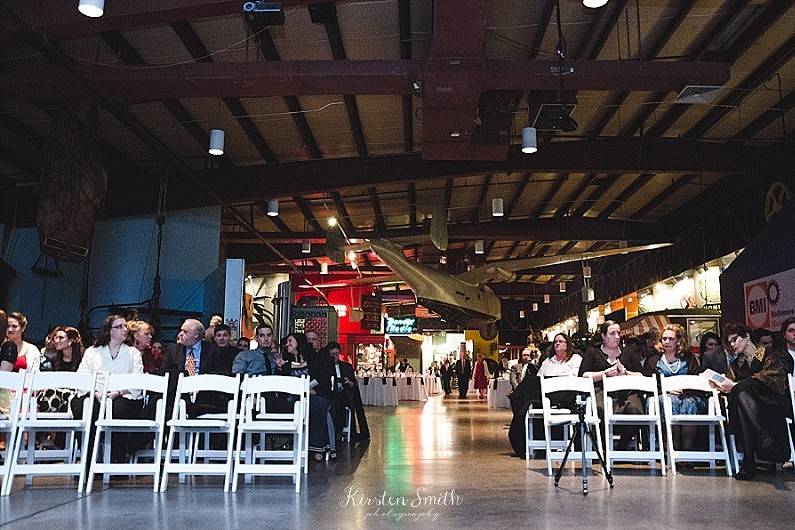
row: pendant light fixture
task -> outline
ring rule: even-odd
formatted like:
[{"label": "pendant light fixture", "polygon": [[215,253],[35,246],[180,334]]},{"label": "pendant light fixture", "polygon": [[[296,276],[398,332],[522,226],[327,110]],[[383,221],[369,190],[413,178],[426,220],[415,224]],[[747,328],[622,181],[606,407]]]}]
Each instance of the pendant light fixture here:
[{"label": "pendant light fixture", "polygon": [[547,293],[546,295],[545,293],[543,299],[545,304],[549,304],[551,299],[549,294]]},{"label": "pendant light fixture", "polygon": [[476,255],[480,255],[484,254],[484,240],[475,240],[474,252]]},{"label": "pendant light fixture", "polygon": [[274,198],[269,200],[267,204],[267,209],[266,214],[270,217],[275,217],[279,215],[279,200]]},{"label": "pendant light fixture", "polygon": [[598,8],[603,6],[607,4],[608,0],[583,0],[582,4],[586,7],[591,8]]},{"label": "pendant light fixture", "polygon": [[321,262],[320,267],[320,274],[323,275],[328,275],[329,273],[329,267],[327,262]]},{"label": "pendant light fixture", "polygon": [[530,154],[538,152],[537,143],[537,132],[535,127],[528,126],[522,129],[522,146],[521,151],[526,154]]},{"label": "pendant light fixture", "polygon": [[223,130],[219,129],[211,129],[209,137],[209,148],[208,150],[209,154],[216,156],[220,156],[224,154],[224,140],[225,134]]},{"label": "pendant light fixture", "polygon": [[504,208],[503,199],[499,197],[492,199],[492,217],[504,217]]},{"label": "pendant light fixture", "polygon": [[537,312],[539,308],[539,306],[537,302],[533,302],[532,305],[532,310],[535,312]]},{"label": "pendant light fixture", "polygon": [[559,283],[559,289],[560,293],[565,293],[566,291],[566,282],[562,281],[560,282]]},{"label": "pendant light fixture", "polygon": [[304,254],[310,254],[311,252],[311,242],[307,240],[306,240],[302,242],[301,252]]},{"label": "pendant light fixture", "polygon": [[79,0],[78,11],[85,16],[92,18],[97,18],[103,16],[104,12],[104,0]]}]

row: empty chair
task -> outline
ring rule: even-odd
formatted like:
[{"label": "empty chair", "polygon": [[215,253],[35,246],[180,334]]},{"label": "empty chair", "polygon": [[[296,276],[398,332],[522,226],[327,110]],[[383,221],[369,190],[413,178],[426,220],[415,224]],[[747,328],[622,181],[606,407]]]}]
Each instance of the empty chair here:
[{"label": "empty chair", "polygon": [[790,449],[790,460],[795,468],[795,436],[793,436],[793,427],[795,416],[795,376],[788,374],[788,392],[790,400],[790,410],[793,414],[793,418],[786,418],[787,423]]},{"label": "empty chair", "polygon": [[[296,493],[300,492],[301,476],[301,468],[306,466],[308,455],[307,446],[309,406],[309,378],[303,377],[263,376],[252,378],[247,376],[243,381],[240,408],[240,420],[238,424],[236,459],[234,465],[234,476],[231,491],[236,492],[240,474],[250,475],[293,476]],[[267,434],[292,435],[293,441],[291,454],[288,463],[281,459],[276,463],[266,454],[255,455],[252,439],[253,434],[259,434],[261,439]],[[257,394],[265,394],[270,392],[277,392],[294,396],[293,412],[274,414],[263,412],[256,415],[254,409]],[[244,437],[246,441],[244,451],[243,444]],[[246,461],[240,461],[244,456]]]},{"label": "empty chair", "polygon": [[64,475],[79,476],[78,491],[82,491],[85,484],[86,465],[85,465],[86,451],[82,451],[79,461],[70,460],[62,463],[36,463],[35,454],[30,453],[27,463],[19,463],[19,454],[24,436],[35,437],[37,432],[64,432],[69,436],[79,433],[83,447],[89,442],[94,400],[86,398],[81,418],[38,418],[35,393],[50,388],[59,388],[68,389],[80,394],[94,392],[98,373],[45,372],[29,375],[27,386],[28,391],[24,393],[13,450],[8,478],[3,485],[2,495],[9,495],[13,477],[19,475],[37,476],[42,475]]},{"label": "empty chair", "polygon": [[[547,446],[547,439],[535,440],[535,433],[534,420],[543,420],[543,408],[533,408],[532,403],[525,414],[526,433],[525,442],[525,451],[526,467],[530,469],[530,460],[533,456],[534,450],[544,450]],[[569,436],[568,429],[563,428],[563,432],[562,439],[553,439],[549,440],[550,448],[564,450],[568,444]],[[552,409],[559,413],[567,412],[571,412],[567,409]]]},{"label": "empty chair", "polygon": [[[113,418],[113,401],[108,393],[136,389],[148,394],[155,393],[165,397],[167,392],[169,375],[161,376],[150,374],[137,373],[135,374],[109,374],[104,385],[98,419],[95,423],[95,433],[87,491],[92,492],[94,475],[98,473],[103,474],[103,482],[108,483],[111,474],[140,475],[153,475],[153,491],[158,491],[160,474],[160,451],[163,442],[165,418],[165,402],[162,397],[157,400],[155,420],[140,418]],[[128,463],[111,463],[111,446],[113,433],[149,433],[155,435],[153,463],[132,462]],[[97,461],[101,438],[103,442],[102,461]],[[126,399],[120,396],[115,399]]]},{"label": "empty chair", "polygon": [[[568,427],[577,425],[579,420],[578,414],[566,409],[554,409],[549,395],[555,392],[570,392],[587,396],[585,419],[585,424],[594,435],[600,454],[602,450],[598,427],[600,423],[597,411],[594,386],[592,378],[567,376],[559,377],[541,378],[542,405],[544,425],[548,475],[552,476],[552,460],[563,460],[565,449],[553,451],[554,447],[551,441],[551,428],[557,426]],[[586,437],[586,447],[581,448],[581,451],[586,451],[586,458],[590,460],[599,459],[595,451],[589,450],[590,440]],[[580,451],[572,451],[568,457],[574,462],[582,456]]]},{"label": "empty chair", "polygon": [[[714,465],[717,460],[725,461],[727,475],[732,476],[732,468],[729,460],[727,439],[724,424],[725,418],[720,411],[718,391],[711,387],[707,378],[697,375],[679,375],[661,378],[661,382],[668,449],[669,461],[672,473],[676,475],[676,461],[702,462],[707,461]],[[681,451],[674,448],[673,441],[672,428],[678,425],[705,425],[709,427],[709,449],[705,451]],[[706,414],[680,414],[674,415],[672,411],[671,393],[679,393],[683,391],[700,391],[709,395]],[[720,450],[717,450],[715,426],[720,430]]]},{"label": "empty chair", "polygon": [[0,412],[0,434],[4,434],[6,442],[5,450],[2,453],[3,464],[0,473],[0,483],[5,487],[6,481],[10,481],[8,477],[10,470],[11,457],[15,441],[16,426],[19,416],[20,409],[23,396],[23,390],[26,373],[0,372],[0,391],[9,394],[9,408],[7,413]]},{"label": "empty chair", "polygon": [[[177,395],[178,402],[173,409],[172,417],[168,422],[169,432],[167,450],[167,455],[172,455],[175,437],[179,436],[179,462],[173,462],[172,458],[166,458],[160,488],[161,493],[167,490],[169,474],[178,473],[182,475],[224,475],[224,492],[229,492],[232,475],[234,442],[240,380],[240,374],[233,377],[211,374],[203,374],[190,377],[180,374],[177,386]],[[201,391],[219,392],[230,395],[226,413],[217,413],[201,415],[197,418],[188,418],[186,400],[194,397]],[[203,456],[207,460],[221,457],[220,452],[209,451],[209,435],[227,435],[227,440],[222,463],[205,462],[197,462],[195,446],[188,455],[191,438],[196,437],[197,442],[201,434],[205,434],[205,441],[208,446]]]},{"label": "empty chair", "polygon": [[[619,377],[603,378],[604,393],[605,451],[605,459],[608,469],[611,470],[613,461],[633,461],[648,460],[650,466],[655,466],[656,461],[660,460],[661,472],[665,476],[666,471],[664,456],[662,428],[657,383],[657,377],[647,377],[636,375],[627,375]],[[614,428],[618,425],[648,426],[649,430],[648,447],[634,450],[614,450]],[[648,395],[646,414],[613,414],[613,394],[617,392],[638,392]]]}]

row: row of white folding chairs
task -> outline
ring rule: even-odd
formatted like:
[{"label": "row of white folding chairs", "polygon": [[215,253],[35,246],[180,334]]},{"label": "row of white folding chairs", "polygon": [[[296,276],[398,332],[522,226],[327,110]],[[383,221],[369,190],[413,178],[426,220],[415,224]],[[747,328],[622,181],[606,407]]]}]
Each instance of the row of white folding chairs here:
[{"label": "row of white folding chairs", "polygon": [[[725,425],[726,418],[722,415],[718,391],[710,386],[706,378],[694,374],[659,378],[663,394],[664,419],[666,426],[668,458],[672,473],[676,474],[676,461],[709,461],[713,467],[717,459],[725,462],[727,474],[732,475]],[[654,466],[658,460],[665,475],[665,459],[662,447],[662,418],[660,413],[657,377],[622,376],[604,379],[604,424],[606,450],[604,454],[608,469],[617,461],[638,461],[647,460]],[[588,395],[585,418],[586,424],[598,431],[601,423],[597,411],[596,398],[593,382],[590,378],[572,377],[554,377],[541,379],[542,397],[542,409],[529,409],[525,419],[527,427],[526,448],[527,465],[534,449],[546,449],[548,474],[552,475],[552,460],[561,460],[568,441],[568,431],[565,427],[563,439],[555,440],[551,439],[551,428],[558,426],[566,427],[577,423],[578,417],[569,410],[553,408],[548,395],[554,392],[567,391]],[[709,451],[685,451],[675,449],[673,442],[673,427],[683,425],[706,425],[710,428]],[[649,428],[649,446],[643,450],[626,451],[614,449],[613,429],[622,425],[645,426]],[[708,407],[706,413],[695,415],[673,414],[671,396],[684,391],[699,391],[708,395]],[[637,391],[649,395],[644,414],[614,414],[612,394],[620,391]],[[533,440],[533,419],[543,419],[545,440]],[[589,461],[597,457],[591,450],[585,455]],[[580,452],[573,452],[569,457],[575,460],[580,457]],[[596,436],[597,443],[601,452],[601,438]],[[721,434],[716,443],[716,426]],[[795,398],[790,390],[790,397],[795,404]]]},{"label": "row of white folding chairs", "polygon": [[[206,415],[195,419],[187,417],[184,398],[175,405],[171,419],[166,425],[164,402],[157,402],[155,420],[113,418],[109,392],[133,389],[166,395],[169,377],[146,374],[102,374],[100,414],[97,422],[87,489],[91,491],[94,474],[101,473],[106,483],[111,474],[153,475],[154,491],[166,489],[168,474],[223,474],[225,478],[225,492],[229,490],[233,467],[235,480],[239,473],[270,475],[291,475],[296,485],[296,492],[300,491],[300,469],[307,471],[309,390],[309,379],[272,376],[245,378],[242,385],[242,400],[239,400],[240,376],[203,375],[192,377],[180,376],[177,391],[179,396],[205,391],[225,392],[231,396],[226,414]],[[36,404],[35,393],[51,388],[69,389],[81,394],[94,391],[97,386],[98,373],[82,374],[66,372],[50,372],[33,374],[16,374],[0,373],[0,388],[6,388],[12,395],[12,409],[7,416],[0,417],[0,427],[6,434],[7,446],[3,467],[2,495],[9,495],[13,477],[19,475],[66,475],[79,476],[78,490],[82,492],[86,479],[85,452],[78,452],[80,459],[66,456],[63,463],[36,464],[36,454],[29,453],[27,463],[19,463],[23,437],[34,440],[37,432],[65,432],[72,436],[80,433],[83,446],[90,435],[94,399],[85,399],[82,418],[72,419],[70,414],[56,416],[39,414]],[[155,436],[152,453],[152,463],[110,463],[111,436],[113,432],[149,432]],[[194,457],[187,461],[188,445],[185,434],[192,436],[201,433],[224,433],[228,435],[225,464],[196,464]],[[294,438],[292,455],[287,466],[258,464],[259,460],[273,455],[255,454],[251,438],[254,433],[292,434]],[[297,396],[293,414],[257,414],[254,410],[260,397],[266,392],[280,392]],[[171,427],[166,455],[171,456],[175,435],[180,437],[179,462],[166,457],[161,476],[161,448],[166,426]],[[243,455],[240,442],[245,434],[247,438],[245,462],[238,462]],[[104,439],[102,460],[97,462],[100,440]],[[238,450],[233,454],[232,448],[237,433]]]}]

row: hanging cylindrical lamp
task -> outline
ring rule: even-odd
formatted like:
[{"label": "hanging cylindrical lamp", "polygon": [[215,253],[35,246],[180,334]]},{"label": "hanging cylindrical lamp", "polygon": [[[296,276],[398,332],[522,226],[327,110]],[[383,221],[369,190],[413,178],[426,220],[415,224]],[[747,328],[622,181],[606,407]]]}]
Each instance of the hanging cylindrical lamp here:
[{"label": "hanging cylindrical lamp", "polygon": [[439,262],[441,264],[447,264],[447,259],[446,255],[442,254],[440,257]]},{"label": "hanging cylindrical lamp", "polygon": [[519,318],[521,319],[525,318],[525,312],[522,308],[519,312]]},{"label": "hanging cylindrical lamp", "polygon": [[104,0],[79,0],[78,11],[84,15],[91,18],[97,18],[103,16],[104,12]]},{"label": "hanging cylindrical lamp", "polygon": [[504,210],[503,199],[498,197],[492,199],[492,217],[500,217],[504,216]]},{"label": "hanging cylindrical lamp", "polygon": [[535,312],[537,312],[539,308],[539,306],[537,302],[533,302],[532,305],[532,310]]},{"label": "hanging cylindrical lamp", "polygon": [[225,134],[223,130],[219,129],[213,129],[210,131],[209,142],[209,148],[208,150],[209,154],[216,156],[224,155],[224,140]]},{"label": "hanging cylindrical lamp", "polygon": [[550,294],[544,294],[543,300],[545,304],[549,304],[550,302]]},{"label": "hanging cylindrical lamp", "polygon": [[584,265],[583,265],[582,269],[584,278],[588,279],[592,277],[592,270],[590,266]]},{"label": "hanging cylindrical lamp", "polygon": [[279,203],[278,199],[270,199],[267,204],[267,216],[274,217],[279,216]]},{"label": "hanging cylindrical lamp", "polygon": [[522,129],[522,146],[521,150],[523,153],[530,154],[534,153],[538,151],[537,144],[537,133],[536,128],[532,127],[526,127]]},{"label": "hanging cylindrical lamp", "polygon": [[480,255],[484,254],[484,240],[476,240],[475,243],[474,247],[474,251],[476,255]]},{"label": "hanging cylindrical lamp", "polygon": [[323,275],[328,275],[329,273],[329,266],[327,262],[321,262],[320,267],[320,274]]},{"label": "hanging cylindrical lamp", "polygon": [[307,240],[306,240],[302,242],[301,251],[304,254],[310,254],[311,252],[311,242]]},{"label": "hanging cylindrical lamp", "polygon": [[560,282],[559,283],[559,290],[561,293],[565,293],[566,291],[566,282],[562,281]]},{"label": "hanging cylindrical lamp", "polygon": [[609,1],[607,0],[582,0],[582,2],[585,7],[592,8],[598,8],[603,6]]}]

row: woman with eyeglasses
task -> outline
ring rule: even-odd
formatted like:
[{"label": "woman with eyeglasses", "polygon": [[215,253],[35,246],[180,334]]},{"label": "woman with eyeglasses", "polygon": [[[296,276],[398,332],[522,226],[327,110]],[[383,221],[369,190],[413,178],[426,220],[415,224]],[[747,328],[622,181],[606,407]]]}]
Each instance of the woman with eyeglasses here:
[{"label": "woman with eyeglasses", "polygon": [[[128,326],[126,320],[118,315],[110,315],[102,321],[93,346],[86,350],[77,372],[81,373],[102,372],[113,374],[143,373],[143,366],[140,351],[125,343],[128,337]],[[140,417],[143,405],[142,392],[137,389],[125,389],[127,390],[109,392],[108,396],[112,401],[112,413],[115,418],[131,419]],[[113,462],[125,462],[129,437],[129,433],[113,434],[111,446]],[[98,400],[102,397],[99,391],[95,391],[93,397],[87,394],[72,399],[71,408],[74,419],[82,417],[84,403],[87,398],[92,397]],[[99,402],[94,403],[93,419],[95,423],[99,413]],[[90,453],[94,427],[87,449]],[[104,383],[98,377],[97,386],[101,388]]]},{"label": "woman with eyeglasses", "polygon": [[751,480],[755,477],[757,459],[778,463],[786,462],[789,456],[786,416],[789,408],[787,373],[782,353],[775,349],[758,347],[752,341],[750,329],[742,323],[728,323],[724,329],[724,334],[737,356],[728,369],[726,375],[728,379],[721,384],[712,384],[728,395],[729,431],[735,435],[739,450],[743,452],[742,467],[734,477],[739,480]]}]

